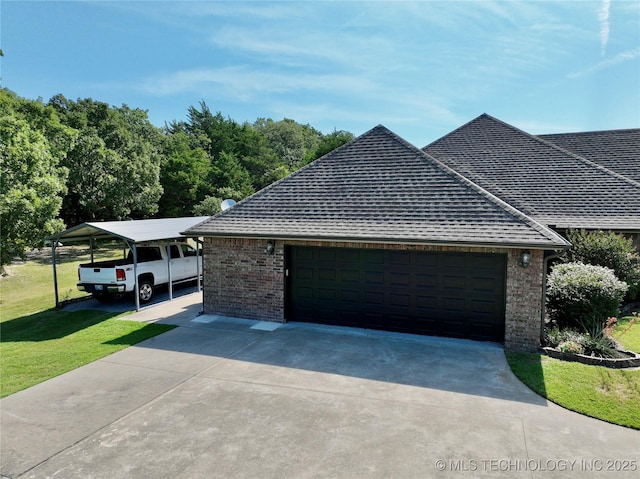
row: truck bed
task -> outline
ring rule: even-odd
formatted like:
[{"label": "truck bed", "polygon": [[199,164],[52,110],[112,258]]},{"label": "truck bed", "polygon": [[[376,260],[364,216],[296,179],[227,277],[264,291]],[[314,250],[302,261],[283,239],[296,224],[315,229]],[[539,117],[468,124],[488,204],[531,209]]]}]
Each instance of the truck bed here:
[{"label": "truck bed", "polygon": [[81,263],[80,268],[111,268],[115,267],[129,264],[133,264],[132,260],[123,258],[119,260],[110,260],[90,263],[82,264]]}]

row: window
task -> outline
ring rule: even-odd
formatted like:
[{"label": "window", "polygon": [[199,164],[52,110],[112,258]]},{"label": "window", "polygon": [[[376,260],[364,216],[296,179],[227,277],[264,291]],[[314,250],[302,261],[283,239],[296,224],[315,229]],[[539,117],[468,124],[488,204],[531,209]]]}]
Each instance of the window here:
[{"label": "window", "polygon": [[[162,258],[159,247],[137,247],[137,257],[138,263],[152,261],[161,260]],[[127,256],[127,260],[133,261],[133,254],[130,250]]]},{"label": "window", "polygon": [[196,254],[196,250],[191,246],[187,244],[181,244],[181,246],[182,252],[184,257],[194,257],[198,254]]},{"label": "window", "polygon": [[171,245],[170,248],[170,255],[171,259],[179,259],[180,257],[180,255],[179,250],[177,245]]}]

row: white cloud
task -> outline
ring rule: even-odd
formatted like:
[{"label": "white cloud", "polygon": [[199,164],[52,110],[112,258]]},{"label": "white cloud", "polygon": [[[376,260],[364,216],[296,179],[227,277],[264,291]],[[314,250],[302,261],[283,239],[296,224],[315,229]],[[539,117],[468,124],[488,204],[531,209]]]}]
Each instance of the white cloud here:
[{"label": "white cloud", "polygon": [[373,84],[367,79],[352,75],[330,74],[321,75],[276,73],[264,70],[257,70],[244,66],[193,69],[180,71],[152,77],[143,82],[140,89],[146,93],[157,96],[168,96],[187,91],[202,92],[216,90],[239,101],[249,101],[259,95],[303,91],[365,91],[373,89]]},{"label": "white cloud", "polygon": [[607,45],[609,40],[610,26],[609,18],[610,14],[610,0],[603,0],[598,16],[600,24],[600,35],[601,55],[604,56],[606,52]]},{"label": "white cloud", "polygon": [[573,79],[620,64],[640,57],[640,48],[636,48],[638,49],[625,51],[620,53],[614,57],[600,62],[584,70],[567,75],[567,77]]}]

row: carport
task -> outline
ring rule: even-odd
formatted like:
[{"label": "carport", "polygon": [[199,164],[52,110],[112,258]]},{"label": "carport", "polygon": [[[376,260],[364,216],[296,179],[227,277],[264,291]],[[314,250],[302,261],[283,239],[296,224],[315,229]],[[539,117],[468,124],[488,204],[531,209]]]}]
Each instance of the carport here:
[{"label": "carport", "polygon": [[[138,265],[137,246],[143,243],[154,243],[164,245],[167,249],[167,265],[169,276],[169,298],[173,300],[173,288],[171,278],[171,267],[169,249],[171,244],[189,237],[195,240],[197,247],[197,254],[200,255],[200,247],[201,241],[195,236],[188,236],[180,233],[208,219],[205,215],[204,217],[190,217],[121,221],[83,223],[51,236],[46,239],[51,245],[55,299],[56,307],[60,305],[58,286],[56,258],[56,249],[63,244],[88,241],[90,246],[91,262],[94,262],[94,245],[98,240],[111,239],[120,239],[132,252],[134,264],[135,291],[138,291],[138,280],[137,269]],[[201,291],[199,264],[196,260],[197,268],[198,291]],[[139,295],[135,293],[136,311],[141,310]]]}]

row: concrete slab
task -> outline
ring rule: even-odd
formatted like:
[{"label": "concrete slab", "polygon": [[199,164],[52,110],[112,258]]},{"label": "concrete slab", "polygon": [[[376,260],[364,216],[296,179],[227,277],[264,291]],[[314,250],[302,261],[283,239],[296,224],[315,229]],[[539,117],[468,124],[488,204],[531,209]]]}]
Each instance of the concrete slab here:
[{"label": "concrete slab", "polygon": [[271,332],[252,329],[250,323],[231,319],[204,323],[182,320],[179,328],[36,387],[2,400],[2,474],[9,477],[121,478],[173,477],[346,477],[439,477],[607,477],[601,467],[627,465],[629,469],[612,471],[611,478],[636,477],[640,461],[640,432],[616,426],[569,412],[537,396],[512,375],[499,345],[305,324],[287,324]]},{"label": "concrete slab", "polygon": [[[91,310],[113,312],[135,312],[135,298],[130,295],[124,295],[103,303],[96,300],[89,296],[84,300],[65,305],[65,311]],[[141,305],[146,309],[158,307],[165,308],[171,312],[171,307],[175,302],[187,296],[200,294],[200,304],[202,303],[201,294],[197,292],[197,285],[194,283],[181,283],[183,284],[174,285],[173,300],[169,302],[169,295],[167,286],[162,286],[157,289],[151,302],[147,305]]]},{"label": "concrete slab", "polygon": [[0,400],[1,428],[0,445],[2,474],[13,479],[30,468],[52,457],[104,427],[113,423],[184,381],[190,375],[167,371],[156,370],[152,372],[146,368],[98,361]]}]

